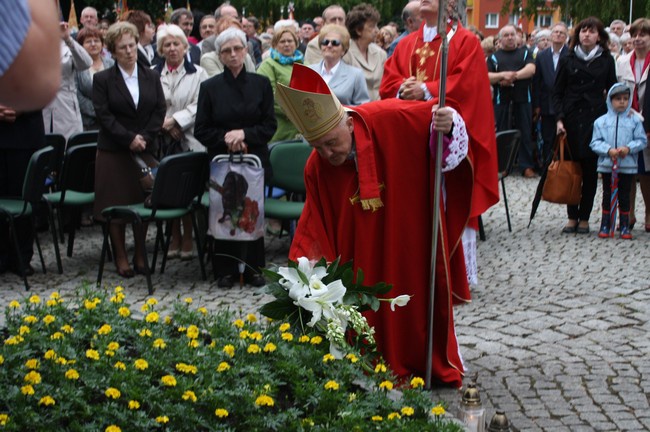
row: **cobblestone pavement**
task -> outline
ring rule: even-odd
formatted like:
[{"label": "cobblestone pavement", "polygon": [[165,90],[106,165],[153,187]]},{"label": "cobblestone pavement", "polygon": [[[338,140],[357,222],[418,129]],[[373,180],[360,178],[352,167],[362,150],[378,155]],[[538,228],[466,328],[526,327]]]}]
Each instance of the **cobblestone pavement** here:
[{"label": "cobblestone pavement", "polygon": [[[476,373],[489,420],[496,409],[503,409],[517,431],[650,431],[650,323],[650,233],[642,232],[643,225],[634,229],[634,241],[596,238],[595,231],[588,235],[568,235],[559,233],[565,221],[565,207],[542,202],[531,227],[527,228],[531,200],[537,181],[514,176],[506,179],[513,230],[508,233],[503,202],[499,203],[484,215],[487,240],[478,244],[480,285],[473,290],[473,303],[456,308],[456,329],[469,376]],[[196,302],[212,309],[224,308],[252,312],[269,299],[248,286],[225,290],[218,288],[213,280],[201,281],[197,259],[190,261],[171,260],[164,275],[154,274],[155,296],[163,307],[178,297],[192,296]],[[64,274],[57,274],[50,235],[41,233],[48,274],[40,274],[37,256],[32,262],[38,273],[29,279],[33,292],[47,295],[54,290],[70,295],[82,282],[95,282],[101,244],[100,227],[83,228],[77,237],[73,258],[63,257]],[[120,281],[111,264],[107,263],[103,283],[108,289],[122,283],[132,303],[139,305],[148,297],[144,277]],[[0,310],[11,301],[25,296],[22,280],[13,274],[0,275]],[[267,260],[276,263],[286,263],[288,238],[267,238]],[[453,406],[459,401],[457,390],[444,388],[433,391],[434,400],[443,399]],[[597,228],[599,204],[595,206],[592,216],[592,232]],[[639,193],[637,208],[644,209]],[[595,201],[600,204],[600,192]]]}]

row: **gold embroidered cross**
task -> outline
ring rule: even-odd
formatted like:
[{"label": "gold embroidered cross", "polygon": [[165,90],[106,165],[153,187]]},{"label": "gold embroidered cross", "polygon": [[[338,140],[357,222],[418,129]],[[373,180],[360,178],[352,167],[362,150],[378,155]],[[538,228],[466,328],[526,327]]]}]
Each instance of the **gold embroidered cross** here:
[{"label": "gold embroidered cross", "polygon": [[426,63],[428,57],[430,57],[434,55],[434,51],[429,47],[429,43],[425,43],[421,48],[416,49],[415,53],[419,56],[419,65],[422,66]]}]

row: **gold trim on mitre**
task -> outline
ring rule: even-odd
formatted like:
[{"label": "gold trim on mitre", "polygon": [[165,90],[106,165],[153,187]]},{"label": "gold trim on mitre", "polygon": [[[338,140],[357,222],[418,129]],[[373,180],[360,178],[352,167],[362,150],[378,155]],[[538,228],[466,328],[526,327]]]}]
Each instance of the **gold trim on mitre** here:
[{"label": "gold trim on mitre", "polygon": [[[344,116],[345,111],[339,100],[333,94],[317,72],[307,67],[295,64],[293,73],[291,87],[278,83],[276,87],[276,96],[279,104],[289,119],[296,127],[306,140],[310,142],[317,140],[338,126]],[[315,92],[294,88],[296,84],[294,78],[297,73],[307,78],[307,83],[306,87],[320,90]]]}]

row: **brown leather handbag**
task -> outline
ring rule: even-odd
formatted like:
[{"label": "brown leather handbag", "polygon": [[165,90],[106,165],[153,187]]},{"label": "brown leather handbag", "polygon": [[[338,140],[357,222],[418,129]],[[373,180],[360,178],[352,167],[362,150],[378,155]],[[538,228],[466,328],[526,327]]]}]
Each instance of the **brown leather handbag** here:
[{"label": "brown leather handbag", "polygon": [[548,168],[542,194],[542,199],[549,202],[561,204],[574,205],[579,205],[581,198],[582,176],[582,171],[579,162],[564,159],[564,152],[565,146],[571,154],[566,142],[566,134],[557,135],[553,160],[550,164]]}]

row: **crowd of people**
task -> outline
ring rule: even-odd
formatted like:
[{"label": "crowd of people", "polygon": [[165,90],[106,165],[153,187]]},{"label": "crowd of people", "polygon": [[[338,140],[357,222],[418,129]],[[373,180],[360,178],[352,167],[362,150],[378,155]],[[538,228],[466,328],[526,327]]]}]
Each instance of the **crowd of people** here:
[{"label": "crowd of people", "polygon": [[[138,160],[152,166],[156,158],[182,152],[207,152],[211,157],[244,150],[260,157],[267,181],[271,175],[268,146],[271,142],[304,138],[316,151],[308,163],[307,188],[322,202],[307,201],[306,211],[314,225],[300,224],[290,256],[321,254],[331,260],[341,254],[359,261],[371,280],[393,279],[404,292],[421,282],[400,276],[400,268],[385,260],[385,268],[358,247],[379,232],[378,239],[430,251],[419,232],[412,238],[393,230],[406,198],[418,200],[398,185],[429,180],[430,163],[425,154],[445,145],[446,213],[457,216],[440,224],[443,235],[435,277],[441,281],[437,293],[446,303],[436,309],[443,336],[436,343],[435,375],[443,382],[459,384],[463,370],[453,329],[452,305],[469,299],[469,283],[476,280],[476,232],[479,216],[498,200],[495,132],[519,128],[522,138],[517,165],[525,178],[536,178],[551,156],[556,135],[566,134],[573,160],[579,161],[583,172],[581,203],[567,207],[566,233],[587,233],[600,172],[607,190],[614,161],[622,162],[621,236],[628,239],[636,220],[633,203],[638,178],[645,203],[644,229],[650,233],[650,156],[642,126],[650,130],[650,121],[628,120],[649,105],[646,83],[650,61],[650,20],[642,17],[629,25],[617,19],[607,29],[598,18],[588,17],[570,28],[560,21],[547,29],[537,29],[527,38],[518,26],[505,25],[496,37],[483,38],[479,31],[450,20],[447,28],[450,50],[446,95],[450,108],[438,109],[441,39],[437,26],[437,1],[412,0],[402,9],[402,34],[393,22],[380,27],[381,13],[371,4],[361,3],[347,11],[335,4],[324,9],[321,16],[303,21],[281,20],[263,29],[256,16],[243,17],[229,2],[219,6],[212,15],[176,8],[168,23],[157,24],[146,11],[130,10],[112,24],[100,19],[91,6],[81,11],[81,30],[73,35],[65,22],[60,25],[62,83],[54,100],[40,112],[16,116],[11,107],[0,107],[0,161],[15,161],[9,179],[1,178],[15,196],[29,158],[24,150],[13,160],[17,142],[29,133],[39,135],[29,141],[42,148],[46,132],[69,136],[85,130],[98,130],[94,219],[101,221],[103,208],[143,202]],[[115,221],[109,228],[117,273],[124,279],[146,271],[144,246],[136,241],[134,257],[127,258],[125,224]],[[384,322],[376,321],[379,345],[395,349],[386,354],[399,374],[423,370],[419,360],[398,353],[413,348],[408,337],[401,341]],[[189,217],[173,222],[169,258],[192,259],[192,227]],[[220,287],[231,287],[239,271],[235,262],[224,255],[235,255],[233,242],[215,242]],[[266,282],[255,270],[265,266],[263,237],[246,248],[246,282],[259,287]],[[594,125],[622,117],[623,139],[611,143],[607,133],[594,134]],[[351,207],[341,214],[318,205],[344,206],[347,201],[374,212],[388,205],[380,223]],[[429,140],[430,126],[446,138],[410,152],[404,142],[411,134],[414,141]],[[305,100],[312,108],[294,106],[297,99],[287,89],[299,90],[315,99],[326,95],[321,105]],[[9,269],[21,274],[34,272],[30,265],[17,270],[3,248],[0,252],[0,272]],[[26,264],[32,256],[29,228],[19,227]],[[609,233],[609,207],[604,201],[601,234]],[[397,318],[410,325],[413,319],[425,320],[425,308],[413,316]],[[415,273],[428,278],[426,256]],[[424,220],[433,196],[422,199]],[[351,193],[327,200],[339,187]],[[397,169],[392,165],[401,157],[407,165]],[[310,83],[301,85],[299,76],[309,77]],[[307,123],[315,121],[318,134]]]}]

